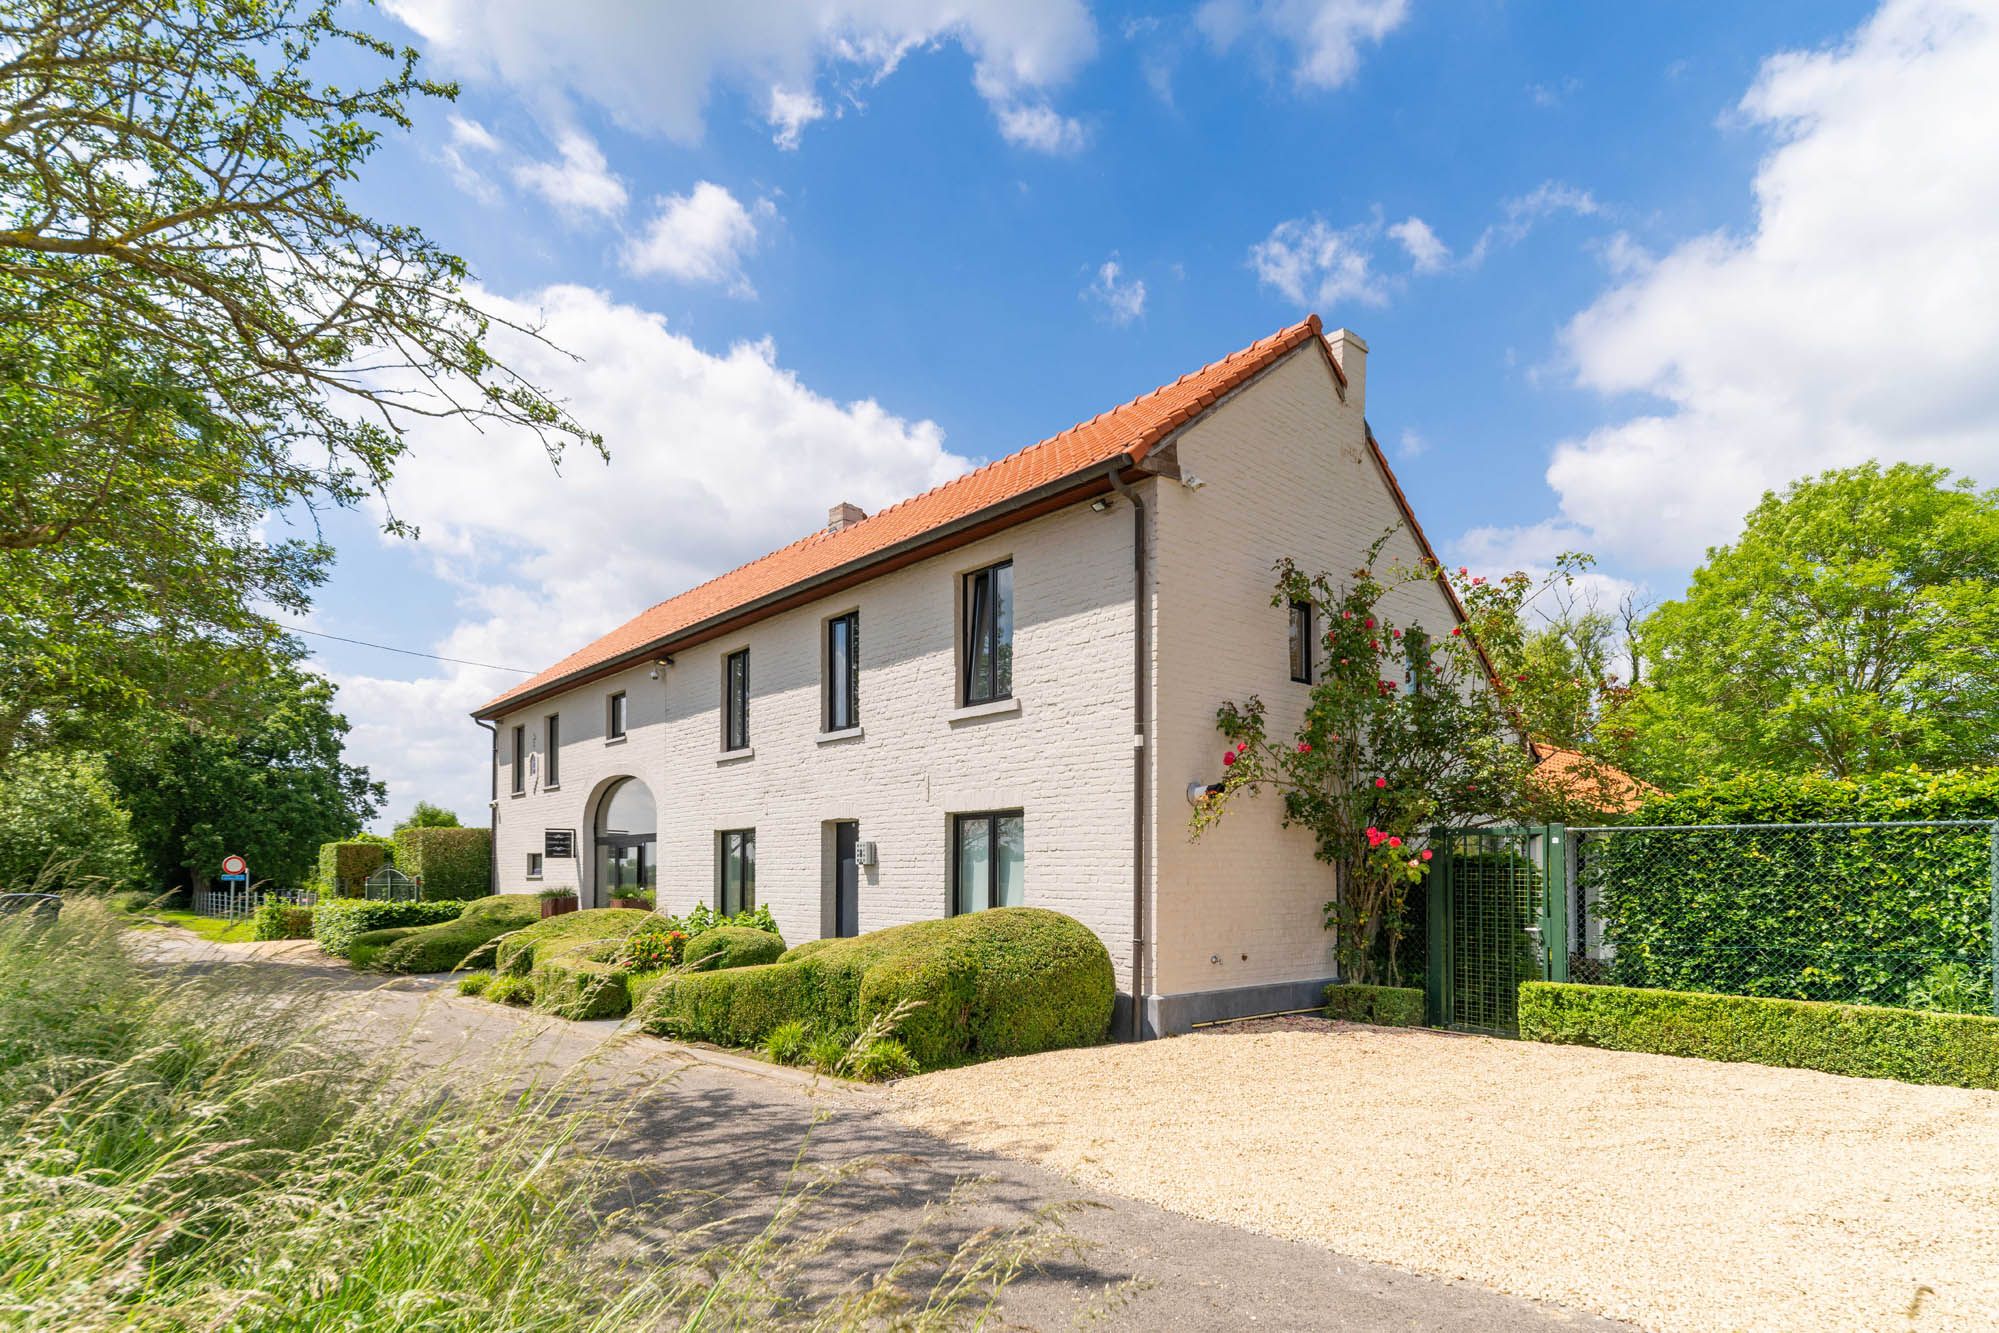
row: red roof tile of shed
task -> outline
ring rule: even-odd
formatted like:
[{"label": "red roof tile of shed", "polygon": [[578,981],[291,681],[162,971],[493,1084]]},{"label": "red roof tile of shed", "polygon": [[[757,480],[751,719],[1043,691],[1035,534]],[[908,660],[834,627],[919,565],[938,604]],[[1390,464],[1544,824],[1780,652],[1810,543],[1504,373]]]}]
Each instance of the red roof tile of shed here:
[{"label": "red roof tile of shed", "polygon": [[821,575],[846,566],[1046,485],[1129,456],[1134,462],[1225,395],[1321,332],[1320,319],[1314,315],[1130,402],[837,531],[822,530],[658,604],[480,707],[478,717],[503,712],[505,705],[653,646],[663,647],[676,634]]}]

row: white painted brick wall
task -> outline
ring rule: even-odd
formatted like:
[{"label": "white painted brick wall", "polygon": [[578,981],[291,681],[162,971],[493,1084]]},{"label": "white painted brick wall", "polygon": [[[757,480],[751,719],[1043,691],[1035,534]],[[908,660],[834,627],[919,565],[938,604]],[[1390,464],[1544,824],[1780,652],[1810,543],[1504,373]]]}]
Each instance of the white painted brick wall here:
[{"label": "white painted brick wall", "polygon": [[[879,865],[861,875],[860,926],[864,931],[947,913],[949,814],[1009,807],[1025,811],[1026,902],[1073,914],[1103,937],[1123,975],[1129,955],[1131,863],[1131,521],[1123,505],[1103,515],[1079,505],[678,654],[656,683],[642,666],[502,719],[497,863],[504,892],[567,884],[591,890],[590,838],[597,800],[616,777],[637,775],[653,790],[659,813],[660,905],[671,912],[716,899],[716,831],[754,827],[757,837],[757,891],[791,944],[820,937],[828,879],[825,821],[853,818],[879,849]],[[1014,562],[1016,715],[950,723],[956,700],[956,605],[961,573],[1011,556]],[[856,607],[860,613],[862,739],[821,744],[823,621]],[[524,722],[536,746],[555,702],[562,712],[561,789],[510,797],[509,727]],[[729,651],[751,648],[750,759],[721,763],[722,662]],[[525,880],[525,859],[549,827],[577,829],[578,861],[548,862],[543,885]],[[606,744],[603,700],[616,688],[628,692],[628,739]]]}]

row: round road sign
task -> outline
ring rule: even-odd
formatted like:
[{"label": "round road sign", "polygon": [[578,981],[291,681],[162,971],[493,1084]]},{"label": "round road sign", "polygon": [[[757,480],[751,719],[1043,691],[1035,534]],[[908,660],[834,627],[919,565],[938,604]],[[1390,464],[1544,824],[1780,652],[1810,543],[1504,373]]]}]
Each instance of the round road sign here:
[{"label": "round road sign", "polygon": [[246,862],[242,856],[233,854],[225,857],[222,863],[222,873],[231,876],[240,876],[246,872]]}]

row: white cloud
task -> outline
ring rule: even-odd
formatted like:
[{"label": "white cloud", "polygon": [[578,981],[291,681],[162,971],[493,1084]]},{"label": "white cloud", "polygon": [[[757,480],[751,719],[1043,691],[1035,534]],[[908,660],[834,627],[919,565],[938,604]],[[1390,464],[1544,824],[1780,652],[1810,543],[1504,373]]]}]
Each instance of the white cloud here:
[{"label": "white cloud", "polygon": [[1248,40],[1276,41],[1291,49],[1293,80],[1302,87],[1332,90],[1347,82],[1359,68],[1361,42],[1378,44],[1407,18],[1409,0],[1207,0],[1196,13],[1196,23],[1217,50],[1225,52]]},{"label": "white cloud", "polygon": [[472,160],[474,155],[493,156],[504,153],[503,144],[481,124],[453,113],[448,116],[450,136],[438,152],[455,186],[483,202],[490,204],[499,202],[500,191]]},{"label": "white cloud", "polygon": [[1529,193],[1506,200],[1502,207],[1502,220],[1486,227],[1460,262],[1465,269],[1476,269],[1497,248],[1514,245],[1525,239],[1539,222],[1562,213],[1586,218],[1602,216],[1606,212],[1590,191],[1549,179]]},{"label": "white cloud", "polygon": [[755,295],[742,269],[742,258],[758,241],[758,219],[775,215],[767,200],[747,208],[724,187],[704,180],[687,194],[662,197],[655,202],[657,211],[640,236],[628,243],[623,256],[627,271],[646,276],[662,276],[685,282],[722,285],[739,295]]},{"label": "white cloud", "polygon": [[576,130],[565,130],[557,137],[557,160],[519,163],[510,173],[518,186],[538,195],[564,213],[573,217],[589,214],[612,217],[622,212],[629,198],[622,182],[610,169],[602,152],[590,137]]},{"label": "white cloud", "polygon": [[1336,230],[1320,218],[1282,221],[1251,250],[1250,262],[1260,282],[1277,290],[1295,305],[1312,306],[1323,312],[1349,300],[1375,306],[1386,304],[1387,290],[1372,268],[1371,243],[1379,229],[1374,223]]},{"label": "white cloud", "polygon": [[[953,42],[972,57],[975,86],[1002,120],[1043,105],[1047,94],[1067,81],[1096,51],[1096,29],[1083,0],[766,0],[746,5],[663,4],[645,0],[550,6],[540,0],[389,0],[389,11],[419,34],[448,68],[471,77],[497,79],[540,96],[573,97],[598,103],[629,129],[692,143],[702,138],[707,105],[718,88],[734,89],[761,102],[772,88],[811,89],[821,73],[856,89],[887,77],[910,51]],[[783,135],[786,122],[772,115],[772,126]],[[1069,142],[1058,135],[1056,151],[1068,151]]]},{"label": "white cloud", "polygon": [[798,148],[804,126],[827,116],[826,107],[812,90],[793,91],[775,85],[771,88],[766,118],[774,131],[773,142],[782,149],[789,151]]},{"label": "white cloud", "polygon": [[1125,276],[1118,259],[1114,256],[1099,267],[1093,281],[1084,289],[1082,296],[1100,307],[1106,319],[1117,326],[1126,326],[1144,314],[1147,296],[1144,280]]},{"label": "white cloud", "polygon": [[1400,433],[1398,441],[1398,452],[1404,459],[1414,459],[1427,452],[1429,445],[1428,440],[1413,428],[1403,428]]},{"label": "white cloud", "polygon": [[1999,476],[1999,152],[1999,102],[1991,87],[1999,62],[1999,10],[1977,0],[1889,0],[1851,37],[1830,49],[1782,53],[1766,61],[1738,111],[1776,137],[1755,176],[1756,224],[1745,233],[1723,231],[1693,238],[1654,259],[1624,245],[1612,258],[1620,282],[1571,320],[1562,339],[1579,385],[1609,395],[1647,394],[1658,405],[1557,445],[1546,477],[1559,498],[1560,523],[1584,535],[1588,546],[1641,565],[1671,569],[1696,562],[1707,545],[1730,540],[1760,493],[1815,471],[1871,459],[1938,462],[1992,485]]},{"label": "white cloud", "polygon": [[[403,545],[408,557],[447,581],[460,597],[458,622],[421,647],[448,656],[538,669],[664,598],[817,529],[832,502],[848,498],[871,511],[958,475],[970,462],[947,451],[937,425],[896,417],[871,400],[841,404],[817,394],[781,366],[768,339],[706,353],[653,313],[581,288],[557,286],[524,303],[481,298],[514,321],[542,325],[550,340],[580,361],[509,332],[495,332],[495,350],[606,435],[610,462],[575,451],[556,474],[531,437],[478,433],[454,421],[422,421],[391,489],[396,512],[422,528],[421,541]],[[482,819],[487,791],[487,738],[465,715],[519,677],[441,663],[434,673],[411,681],[336,671],[341,708],[355,725],[348,752],[391,784],[391,812],[405,811],[418,796],[441,801],[471,820]]]},{"label": "white cloud", "polygon": [[1449,264],[1450,250],[1421,218],[1412,216],[1387,228],[1388,234],[1400,243],[1409,256],[1417,273],[1438,272]]},{"label": "white cloud", "polygon": [[1073,118],[1063,116],[1044,103],[1010,103],[995,106],[995,112],[1002,137],[1016,146],[1051,154],[1064,155],[1079,151],[1084,145],[1086,136],[1081,124]]}]

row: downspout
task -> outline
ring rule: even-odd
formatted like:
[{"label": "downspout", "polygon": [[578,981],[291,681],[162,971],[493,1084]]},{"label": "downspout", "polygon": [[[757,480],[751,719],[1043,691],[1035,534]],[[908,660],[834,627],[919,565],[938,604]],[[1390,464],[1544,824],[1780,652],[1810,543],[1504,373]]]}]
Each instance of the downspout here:
[{"label": "downspout", "polygon": [[489,763],[489,896],[497,894],[497,829],[498,817],[497,784],[498,722],[474,717],[474,721],[481,727],[488,730],[491,736]]},{"label": "downspout", "polygon": [[1106,472],[1110,486],[1132,506],[1133,602],[1134,638],[1133,671],[1133,855],[1131,998],[1130,1040],[1143,1040],[1143,980],[1146,934],[1147,845],[1149,780],[1148,731],[1148,689],[1150,682],[1150,604],[1145,504],[1137,490],[1124,483],[1115,464]]}]

